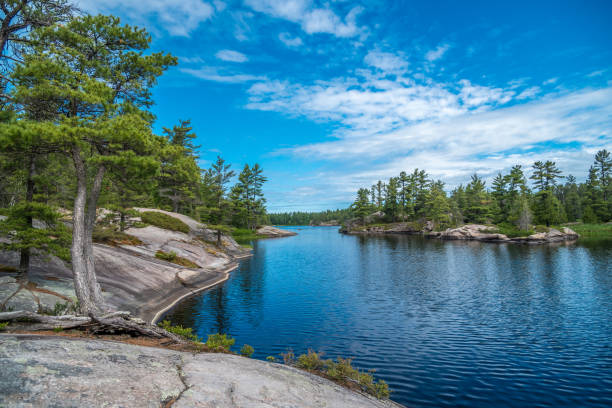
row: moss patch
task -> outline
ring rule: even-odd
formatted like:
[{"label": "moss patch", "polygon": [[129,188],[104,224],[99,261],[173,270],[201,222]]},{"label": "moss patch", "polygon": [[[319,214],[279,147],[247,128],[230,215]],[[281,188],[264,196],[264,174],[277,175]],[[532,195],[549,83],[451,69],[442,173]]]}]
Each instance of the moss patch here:
[{"label": "moss patch", "polygon": [[189,226],[182,221],[176,218],[171,216],[164,213],[153,211],[147,211],[140,214],[142,222],[148,224],[164,229],[174,231],[182,232],[187,234],[190,231]]},{"label": "moss patch", "polygon": [[155,255],[156,258],[179,265],[195,269],[200,268],[200,266],[189,260],[185,258],[179,256],[174,252],[167,253],[162,251],[158,250]]},{"label": "moss patch", "polygon": [[95,226],[92,237],[93,241],[97,243],[101,243],[113,246],[122,245],[142,245],[143,243],[140,239],[120,231],[117,231],[112,228],[107,227]]}]

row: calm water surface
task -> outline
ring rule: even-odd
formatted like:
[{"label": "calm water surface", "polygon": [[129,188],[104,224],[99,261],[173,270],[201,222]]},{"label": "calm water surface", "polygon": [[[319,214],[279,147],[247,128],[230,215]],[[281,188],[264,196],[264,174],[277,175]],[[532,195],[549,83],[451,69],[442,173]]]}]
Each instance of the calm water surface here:
[{"label": "calm water surface", "polygon": [[181,304],[167,316],[174,323],[192,327],[202,337],[215,332],[229,333],[237,339],[236,346],[248,343],[256,349],[255,357],[277,356],[291,347],[297,355],[310,348],[323,351],[328,358],[339,356],[354,357],[354,364],[363,369],[377,369],[377,375],[387,381],[393,391],[392,399],[411,407],[463,406],[468,407],[612,407],[612,245],[527,246],[488,244],[472,242],[443,242],[408,236],[362,237],[341,235],[332,227],[296,227],[297,237],[254,242],[255,257],[244,261],[225,284]]}]

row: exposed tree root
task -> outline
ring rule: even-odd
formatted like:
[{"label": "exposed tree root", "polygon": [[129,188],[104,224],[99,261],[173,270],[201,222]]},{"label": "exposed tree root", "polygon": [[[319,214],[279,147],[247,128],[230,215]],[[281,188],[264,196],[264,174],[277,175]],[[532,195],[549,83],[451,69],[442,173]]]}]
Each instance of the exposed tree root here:
[{"label": "exposed tree root", "polygon": [[131,318],[129,312],[114,312],[99,316],[91,314],[88,316],[76,316],[72,315],[58,316],[53,316],[43,315],[27,311],[0,312],[0,322],[10,322],[16,326],[19,330],[30,331],[34,331],[60,329],[79,329],[84,330],[93,334],[128,334],[134,336],[140,336],[163,340],[167,339],[169,343],[183,344],[188,341],[157,326],[150,325],[140,319],[135,318]]}]

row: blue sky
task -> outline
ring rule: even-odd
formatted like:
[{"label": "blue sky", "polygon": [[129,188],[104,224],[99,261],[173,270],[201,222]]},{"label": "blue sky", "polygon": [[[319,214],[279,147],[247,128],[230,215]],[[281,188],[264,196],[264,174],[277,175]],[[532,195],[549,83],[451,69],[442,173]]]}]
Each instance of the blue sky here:
[{"label": "blue sky", "polygon": [[318,210],[346,207],[354,198],[356,189],[418,167],[445,181],[449,189],[467,180],[475,172],[488,179],[518,163],[529,167],[534,160],[553,159],[563,171],[583,180],[595,152],[603,147],[612,150],[612,1],[465,1],[165,0],[76,0],[85,11],[118,14],[124,22],[146,27],[153,35],[152,49],[169,51],[179,58],[179,66],[164,74],[155,90],[156,131],[190,118],[201,146],[204,167],[219,154],[239,170],[245,162],[260,163],[269,179],[265,189],[269,211]]}]

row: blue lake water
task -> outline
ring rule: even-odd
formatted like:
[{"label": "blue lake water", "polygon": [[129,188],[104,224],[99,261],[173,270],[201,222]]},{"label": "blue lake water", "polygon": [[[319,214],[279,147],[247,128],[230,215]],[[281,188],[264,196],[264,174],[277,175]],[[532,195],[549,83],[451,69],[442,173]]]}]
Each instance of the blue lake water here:
[{"label": "blue lake water", "polygon": [[191,327],[202,337],[215,332],[227,333],[236,338],[236,351],[245,342],[256,348],[255,359],[278,355],[290,348],[297,354],[312,349],[325,352],[325,358],[354,357],[354,365],[364,369],[377,369],[376,375],[389,383],[393,400],[411,407],[612,407],[612,245],[527,246],[432,240],[410,236],[359,237],[339,234],[336,227],[293,227],[299,236],[254,242],[254,257],[243,262],[226,283],[182,303],[165,317],[174,323]]}]

